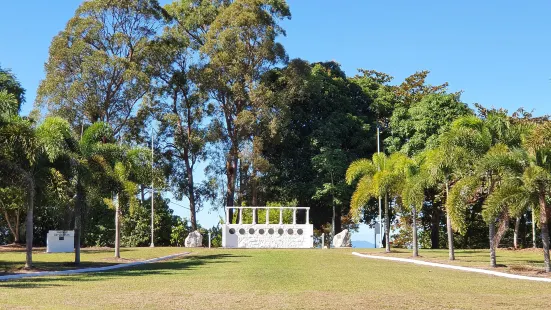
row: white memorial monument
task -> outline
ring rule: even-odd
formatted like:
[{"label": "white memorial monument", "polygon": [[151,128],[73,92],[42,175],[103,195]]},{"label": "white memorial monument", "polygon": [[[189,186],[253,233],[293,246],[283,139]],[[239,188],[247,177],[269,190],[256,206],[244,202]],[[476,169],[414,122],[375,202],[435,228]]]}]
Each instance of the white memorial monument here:
[{"label": "white memorial monument", "polygon": [[[309,208],[303,207],[226,207],[226,224],[222,224],[222,246],[226,248],[313,248],[313,225],[309,223]],[[239,212],[239,223],[233,224],[229,224],[229,209]],[[270,224],[270,209],[279,209],[279,222],[276,224]],[[292,223],[288,224],[283,223],[283,210],[292,210]],[[243,223],[243,211],[247,209],[252,210],[252,223]],[[297,224],[297,210],[304,210],[305,214],[305,223]],[[256,219],[257,210],[266,210],[265,219]]]},{"label": "white memorial monument", "polygon": [[61,230],[50,230],[47,235],[47,253],[74,252],[74,239],[75,235],[73,230],[69,230],[65,231]]}]

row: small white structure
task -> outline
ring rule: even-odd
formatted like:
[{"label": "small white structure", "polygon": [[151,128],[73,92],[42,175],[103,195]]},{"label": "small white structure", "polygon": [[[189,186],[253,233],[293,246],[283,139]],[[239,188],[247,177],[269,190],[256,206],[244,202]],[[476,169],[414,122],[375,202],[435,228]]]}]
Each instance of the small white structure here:
[{"label": "small white structure", "polygon": [[202,245],[203,238],[199,231],[197,230],[192,232],[185,238],[185,244],[184,242],[185,247],[201,247]]},{"label": "small white structure", "polygon": [[[226,248],[313,248],[313,225],[309,223],[309,208],[303,207],[226,207],[226,223],[229,223],[229,210],[232,209],[239,212],[239,223],[235,224],[226,224],[222,225],[222,246]],[[292,210],[293,214],[293,222],[289,224],[283,224],[283,210]],[[279,222],[276,224],[270,224],[270,209],[279,209]],[[243,223],[243,209],[252,209],[252,223]],[[304,210],[305,214],[305,223],[297,224],[297,210]],[[266,210],[266,215],[262,223],[256,218],[257,210],[262,210]]]},{"label": "small white structure", "polygon": [[75,235],[73,230],[66,231],[60,230],[50,230],[47,235],[47,253],[74,252],[74,239]]},{"label": "small white structure", "polygon": [[350,247],[352,246],[351,241],[351,233],[346,229],[337,234],[333,237],[333,246],[336,248]]}]

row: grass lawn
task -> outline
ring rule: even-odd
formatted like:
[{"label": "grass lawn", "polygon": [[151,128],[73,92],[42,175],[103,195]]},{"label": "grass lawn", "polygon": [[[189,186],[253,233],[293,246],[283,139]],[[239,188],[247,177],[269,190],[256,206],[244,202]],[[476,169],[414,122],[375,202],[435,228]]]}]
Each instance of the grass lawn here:
[{"label": "grass lawn", "polygon": [[[456,271],[362,258],[351,255],[352,250],[237,250],[197,249],[189,256],[130,269],[117,270],[112,272],[56,277],[34,278],[0,283],[0,308],[10,309],[27,308],[55,309],[74,308],[116,309],[120,308],[173,309],[391,309],[410,307],[421,309],[485,309],[489,308],[512,309],[551,309],[551,284],[507,279]],[[183,248],[141,248],[121,252],[125,257],[144,258],[182,252]],[[70,261],[70,255],[35,255],[35,260],[62,258],[66,261]],[[110,253],[85,253],[87,259],[100,261]],[[0,261],[13,260],[16,254],[0,253]]]},{"label": "grass lawn", "polygon": [[[81,250],[81,264],[78,268],[91,267],[98,267],[134,261],[142,260],[179,253],[186,252],[186,248],[169,247],[151,248],[121,248],[121,260],[114,259],[114,250],[109,248],[86,248]],[[44,248],[38,248],[33,251],[33,261],[35,269],[32,271],[43,271],[58,270],[75,269],[73,253],[46,253]],[[25,249],[21,248],[14,250],[0,247],[0,275],[24,272],[23,268],[25,264]]]},{"label": "grass lawn", "polygon": [[[476,267],[511,273],[533,276],[551,277],[551,275],[544,272],[543,255],[542,249],[525,249],[519,250],[497,249],[496,254],[496,260],[499,268],[490,268],[490,258],[489,249],[455,249],[455,256],[456,260],[449,262],[447,249],[431,250],[425,249],[420,249],[418,259],[421,260],[470,267]],[[412,250],[400,249],[392,249],[391,253],[386,254],[383,249],[360,249],[357,251],[366,254],[387,255],[405,258],[412,258]]]}]

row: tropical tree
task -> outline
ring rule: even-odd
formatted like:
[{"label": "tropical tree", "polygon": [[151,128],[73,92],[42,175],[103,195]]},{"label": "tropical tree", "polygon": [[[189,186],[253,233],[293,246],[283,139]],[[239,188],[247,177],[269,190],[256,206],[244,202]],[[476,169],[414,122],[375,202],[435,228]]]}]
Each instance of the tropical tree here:
[{"label": "tropical tree", "polygon": [[[272,70],[263,78],[263,86],[270,90],[274,115],[261,122],[264,126],[261,135],[263,143],[262,155],[268,165],[268,169],[260,179],[260,184],[267,188],[263,200],[284,201],[297,200],[299,205],[311,208],[311,218],[316,228],[329,223],[335,218],[335,232],[339,233],[342,227],[350,228],[354,225],[348,214],[353,188],[347,185],[344,178],[347,168],[354,161],[375,152],[375,130],[373,124],[373,115],[370,109],[372,102],[359,86],[349,80],[336,62],[311,63],[298,59],[290,61],[286,67]],[[333,206],[336,212],[333,217]]]},{"label": "tropical tree", "polygon": [[457,225],[464,215],[458,210],[453,208],[450,198],[450,189],[457,182],[470,173],[476,159],[489,147],[491,138],[488,131],[484,130],[482,121],[473,115],[460,118],[453,122],[449,131],[443,133],[439,138],[438,147],[424,151],[420,156],[423,162],[421,168],[425,177],[428,186],[437,186],[445,193],[446,201],[446,222],[448,238],[449,260],[455,260],[454,250],[453,225]]},{"label": "tropical tree", "polygon": [[371,198],[384,197],[385,234],[386,242],[386,252],[390,252],[390,212],[389,203],[395,201],[401,195],[408,170],[411,168],[411,160],[405,155],[401,153],[395,153],[389,156],[381,153],[379,154],[374,154],[371,160],[367,159],[361,159],[354,162],[350,165],[346,173],[346,183],[351,184],[357,181],[357,185],[352,197],[350,207],[350,211],[353,217],[358,219],[362,209],[368,202]]},{"label": "tropical tree", "polygon": [[405,181],[403,185],[401,195],[402,205],[406,210],[410,208],[412,219],[412,232],[413,254],[414,258],[418,256],[418,234],[417,223],[418,211],[422,208],[425,198],[426,179],[421,170],[421,163],[419,162],[422,158],[410,160],[405,172]]},{"label": "tropical tree", "polygon": [[549,212],[548,202],[551,183],[551,126],[551,122],[546,122],[536,125],[532,132],[528,134],[523,144],[530,154],[530,165],[525,172],[526,185],[537,195],[539,208],[539,225],[541,230],[541,234],[543,246],[545,268],[546,272],[551,272],[551,267],[549,249]]},{"label": "tropical tree", "polygon": [[[454,211],[456,229],[464,234],[466,226],[465,220],[461,215],[466,207],[479,201],[484,201],[482,214],[489,227],[490,258],[491,266],[496,268],[496,249],[509,224],[509,215],[519,217],[523,208],[512,208],[504,197],[510,189],[510,180],[519,177],[527,163],[527,159],[524,153],[520,148],[523,135],[526,131],[527,127],[520,122],[513,122],[512,118],[508,116],[506,110],[496,110],[478,109],[481,113],[481,118],[479,122],[463,123],[471,128],[479,131],[477,135],[471,135],[469,139],[478,139],[482,137],[489,142],[486,149],[480,143],[472,153],[479,155],[469,172],[465,173],[463,179],[459,180],[452,190],[449,202],[450,206]],[[496,232],[496,220],[500,225]]]},{"label": "tropical tree", "polygon": [[[32,268],[33,216],[35,189],[35,184],[33,174],[33,168],[39,148],[32,124],[29,120],[22,118],[18,115],[20,107],[24,99],[24,90],[12,74],[8,71],[0,68],[0,188],[13,194],[12,198],[23,200],[26,207],[26,268]],[[15,202],[9,201],[5,195],[2,199],[3,204]]]}]

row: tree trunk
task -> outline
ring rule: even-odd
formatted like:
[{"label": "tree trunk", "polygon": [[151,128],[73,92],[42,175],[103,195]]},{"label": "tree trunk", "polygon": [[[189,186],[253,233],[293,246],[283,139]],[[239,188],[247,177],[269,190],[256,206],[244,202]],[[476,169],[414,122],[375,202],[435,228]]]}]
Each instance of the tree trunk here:
[{"label": "tree trunk", "polygon": [[186,148],[184,151],[184,160],[186,169],[187,177],[188,184],[187,185],[189,204],[190,202],[190,218],[192,232],[193,231],[197,230],[196,209],[196,203],[194,189],[194,185],[193,168],[192,168],[189,156],[189,152]]},{"label": "tree trunk", "polygon": [[412,220],[413,240],[413,257],[417,257],[418,255],[418,250],[417,231],[417,216],[416,207],[414,204],[412,207],[412,215],[413,219]]},{"label": "tree trunk", "polygon": [[115,258],[120,258],[120,213],[119,200],[119,196],[120,195],[116,194],[115,209]]},{"label": "tree trunk", "polygon": [[142,207],[144,204],[145,198],[145,194],[144,185],[142,184],[140,184],[140,195]]},{"label": "tree trunk", "polygon": [[490,253],[490,266],[494,268],[497,266],[496,263],[496,256],[495,247],[496,249],[495,240],[495,221],[491,220],[489,224],[489,233]]},{"label": "tree trunk", "polygon": [[14,228],[11,224],[11,221],[8,214],[7,210],[4,210],[4,214],[5,220],[8,226],[8,227],[14,238],[14,243],[19,243],[18,224],[19,226],[18,220],[16,220],[15,229]]},{"label": "tree trunk", "polygon": [[81,220],[82,214],[82,206],[84,202],[83,200],[84,194],[84,190],[80,180],[80,176],[77,176],[76,192],[75,209],[74,234],[75,232],[75,256],[74,263],[79,266],[80,262],[81,238],[82,226]]},{"label": "tree trunk", "polygon": [[547,207],[545,189],[544,185],[540,185],[539,193],[540,215],[540,220],[541,234],[543,246],[544,257],[545,271],[547,272],[551,272],[550,256],[549,251],[549,231],[548,224]]},{"label": "tree trunk", "polygon": [[510,219],[507,210],[504,210],[500,215],[499,222],[499,226],[496,232],[495,233],[494,240],[494,244],[496,248],[499,248],[500,243],[507,230],[509,227],[509,223]]},{"label": "tree trunk", "polygon": [[[455,260],[454,251],[454,239],[451,218],[449,214],[448,210],[446,210],[446,221],[448,238],[449,258],[449,260]],[[449,184],[450,183],[446,182],[446,202],[447,202],[449,195]]]},{"label": "tree trunk", "polygon": [[337,234],[341,232],[342,232],[342,216],[341,205],[336,204],[336,209],[335,228],[337,230],[335,230]]},{"label": "tree trunk", "polygon": [[[231,151],[226,163],[227,188],[226,191],[226,207],[233,207],[234,205],[235,184],[236,178],[237,162],[238,158],[237,158],[236,149],[235,151]],[[229,224],[233,223],[233,209],[228,209]]]},{"label": "tree trunk", "polygon": [[28,190],[27,197],[27,205],[26,228],[26,259],[25,268],[28,269],[32,268],[33,264],[32,263],[33,236],[34,225],[33,221],[34,201],[35,191],[34,182],[30,176],[27,176],[27,181],[28,185],[27,192]]},{"label": "tree trunk", "polygon": [[536,247],[537,249],[536,238],[536,219],[534,209],[532,209],[532,241],[534,250]]},{"label": "tree trunk", "polygon": [[14,243],[18,244],[21,243],[20,236],[20,213],[21,213],[19,209],[16,211],[15,234],[14,239]]},{"label": "tree trunk", "polygon": [[519,248],[518,243],[519,235],[519,231],[521,219],[521,217],[517,217],[515,222],[514,233],[513,242],[513,246],[516,250],[517,249]]},{"label": "tree trunk", "polygon": [[438,206],[434,204],[434,200],[433,202],[433,206],[431,222],[431,249],[439,249],[439,245],[440,241],[439,237],[440,235],[440,211]]},{"label": "tree trunk", "polygon": [[385,250],[388,254],[391,250],[390,245],[390,224],[389,207],[388,196],[386,193],[384,201],[385,205],[384,204],[385,211],[384,209],[385,215],[385,224],[386,250]]}]

